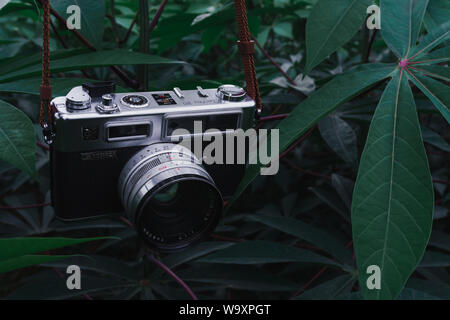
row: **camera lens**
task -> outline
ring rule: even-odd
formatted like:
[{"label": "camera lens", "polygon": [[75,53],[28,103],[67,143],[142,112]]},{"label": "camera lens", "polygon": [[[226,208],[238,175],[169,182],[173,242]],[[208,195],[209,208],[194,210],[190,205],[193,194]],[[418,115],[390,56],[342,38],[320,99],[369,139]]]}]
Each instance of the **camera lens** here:
[{"label": "camera lens", "polygon": [[171,185],[166,187],[162,190],[155,194],[154,199],[155,204],[167,204],[171,202],[176,198],[179,185],[178,183],[174,183]]},{"label": "camera lens", "polygon": [[215,229],[222,212],[222,198],[212,179],[204,168],[196,162],[195,156],[188,149],[178,145],[163,143],[159,143],[145,148],[133,156],[128,162],[122,171],[119,180],[119,190],[121,199],[128,216],[137,228],[140,235],[150,248],[162,252],[169,252],[179,250],[187,247],[206,236]]}]

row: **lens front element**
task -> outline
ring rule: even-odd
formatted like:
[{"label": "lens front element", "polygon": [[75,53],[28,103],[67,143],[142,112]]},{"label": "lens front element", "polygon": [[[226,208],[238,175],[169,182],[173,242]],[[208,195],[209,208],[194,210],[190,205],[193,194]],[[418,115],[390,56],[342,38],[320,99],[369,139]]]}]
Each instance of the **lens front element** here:
[{"label": "lens front element", "polygon": [[150,247],[162,252],[167,252],[182,249],[199,240],[210,233],[215,228],[222,213],[222,198],[212,179],[203,167],[197,163],[194,155],[185,147],[168,143],[158,143],[145,148],[133,156],[128,162],[122,171],[119,180],[119,191],[122,202],[128,216],[138,229],[139,233]]}]

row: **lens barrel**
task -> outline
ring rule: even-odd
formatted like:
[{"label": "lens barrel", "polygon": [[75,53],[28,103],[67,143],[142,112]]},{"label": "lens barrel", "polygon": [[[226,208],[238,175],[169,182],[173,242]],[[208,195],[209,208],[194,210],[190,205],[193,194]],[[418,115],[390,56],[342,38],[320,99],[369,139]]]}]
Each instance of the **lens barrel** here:
[{"label": "lens barrel", "polygon": [[221,195],[207,171],[201,166],[190,150],[182,146],[169,143],[158,143],[146,147],[131,157],[123,169],[119,178],[119,195],[128,217],[136,227],[140,235],[149,247],[160,252],[170,252],[183,249],[200,240],[214,230],[222,214],[223,203]]}]

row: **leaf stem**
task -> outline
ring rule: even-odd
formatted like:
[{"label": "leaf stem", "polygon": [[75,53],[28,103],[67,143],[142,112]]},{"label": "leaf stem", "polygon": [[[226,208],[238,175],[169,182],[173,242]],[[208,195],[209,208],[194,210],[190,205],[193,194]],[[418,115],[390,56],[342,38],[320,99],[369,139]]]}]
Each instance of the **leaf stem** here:
[{"label": "leaf stem", "polygon": [[[123,70],[116,66],[111,66],[110,69],[118,76],[129,86],[132,88],[136,89],[138,88],[138,84],[135,80],[130,78],[126,74]],[[73,33],[86,47],[93,51],[97,51],[97,49],[85,38],[76,30],[74,29],[66,29]],[[62,18],[52,7],[51,9],[51,14],[65,26],[66,26],[66,22],[64,18]],[[42,7],[43,3],[43,0],[37,0],[41,5]]]},{"label": "leaf stem", "polygon": [[45,202],[47,203],[44,203],[28,205],[14,207],[6,206],[0,206],[0,210],[14,210],[27,209],[38,208],[48,206],[52,205],[51,204],[50,202]]},{"label": "leaf stem", "polygon": [[150,261],[151,261],[166,272],[168,274],[179,284],[183,287],[193,300],[198,300],[197,296],[194,293],[186,283],[180,278],[168,267],[158,259],[155,257],[153,253],[148,253],[147,255]]}]

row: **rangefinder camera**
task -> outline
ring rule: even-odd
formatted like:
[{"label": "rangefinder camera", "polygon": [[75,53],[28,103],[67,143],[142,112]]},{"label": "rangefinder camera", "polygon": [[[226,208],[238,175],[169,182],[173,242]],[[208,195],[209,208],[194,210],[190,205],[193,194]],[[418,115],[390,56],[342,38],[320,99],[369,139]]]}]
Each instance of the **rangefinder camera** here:
[{"label": "rangefinder camera", "polygon": [[[139,235],[150,248],[162,252],[169,252],[183,249],[207,236],[215,229],[222,213],[223,201],[232,196],[244,174],[246,164],[241,162],[204,164],[194,152],[179,141],[204,137],[212,130],[217,134],[227,136],[237,129],[245,130],[254,126],[255,112],[255,103],[242,88],[232,85],[224,85],[214,89],[182,90],[178,88],[166,91],[131,93],[115,93],[115,83],[105,82],[101,83],[88,83],[74,88],[65,96],[55,98],[51,103],[54,113],[53,121],[54,135],[51,144],[51,175],[52,203],[57,217],[64,220],[76,220],[85,218],[124,213],[133,224]],[[200,149],[205,148],[212,139],[201,139]],[[223,152],[230,152],[224,144]],[[197,132],[199,122],[202,130]]]}]

